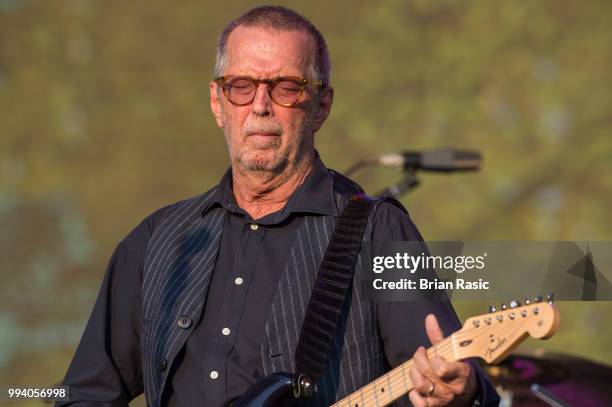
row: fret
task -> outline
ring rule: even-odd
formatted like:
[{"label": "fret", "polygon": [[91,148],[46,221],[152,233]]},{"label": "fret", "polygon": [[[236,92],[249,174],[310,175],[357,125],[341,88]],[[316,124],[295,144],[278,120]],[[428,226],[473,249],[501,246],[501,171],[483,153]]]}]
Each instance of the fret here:
[{"label": "fret", "polygon": [[373,381],[371,387],[375,388],[374,389],[374,395],[375,399],[376,407],[379,407],[378,396],[378,392],[376,386],[376,381],[377,380]]},{"label": "fret", "polygon": [[[411,389],[410,388],[407,382],[405,370],[405,364],[401,364],[403,365],[400,365],[401,372],[403,379],[404,387],[404,391],[407,392]],[[412,385],[411,383],[410,386]]]},{"label": "fret", "polygon": [[384,375],[387,376],[388,388],[388,397],[392,400],[393,400],[393,396],[391,380],[391,375],[389,374]]}]

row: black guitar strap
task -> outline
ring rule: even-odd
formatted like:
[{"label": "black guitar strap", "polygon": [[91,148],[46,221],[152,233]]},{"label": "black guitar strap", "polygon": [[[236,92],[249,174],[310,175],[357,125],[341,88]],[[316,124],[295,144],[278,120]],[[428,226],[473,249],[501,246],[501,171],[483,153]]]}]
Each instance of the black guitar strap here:
[{"label": "black guitar strap", "polygon": [[323,373],[327,365],[328,356],[340,316],[354,273],[354,266],[360,249],[364,231],[370,210],[375,200],[364,194],[358,194],[353,196],[344,209],[336,225],[313,287],[296,351],[296,369],[294,383],[294,397],[309,396],[314,391],[313,385]]}]

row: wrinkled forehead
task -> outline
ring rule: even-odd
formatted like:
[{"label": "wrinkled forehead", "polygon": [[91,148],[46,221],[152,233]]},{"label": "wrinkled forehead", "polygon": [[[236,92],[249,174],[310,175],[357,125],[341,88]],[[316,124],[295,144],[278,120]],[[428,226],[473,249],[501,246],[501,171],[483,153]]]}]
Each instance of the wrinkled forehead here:
[{"label": "wrinkled forehead", "polygon": [[260,78],[279,76],[295,76],[306,77],[310,74],[315,58],[315,48],[314,41],[309,33],[297,30],[281,30],[265,27],[239,26],[229,34],[226,46],[226,53],[227,61],[223,75],[247,75]]}]

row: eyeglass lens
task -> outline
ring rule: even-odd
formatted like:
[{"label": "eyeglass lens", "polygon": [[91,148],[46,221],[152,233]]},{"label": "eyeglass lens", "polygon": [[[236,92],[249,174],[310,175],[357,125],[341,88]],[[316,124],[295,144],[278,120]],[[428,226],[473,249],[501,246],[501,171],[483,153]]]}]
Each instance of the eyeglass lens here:
[{"label": "eyeglass lens", "polygon": [[[226,90],[228,99],[232,102],[241,105],[251,103],[254,98],[257,88],[257,82],[246,78],[234,78],[227,83]],[[301,95],[302,88],[298,82],[290,79],[279,79],[268,86],[271,88],[270,93],[271,98],[277,103],[285,105],[290,105],[296,103]]]}]

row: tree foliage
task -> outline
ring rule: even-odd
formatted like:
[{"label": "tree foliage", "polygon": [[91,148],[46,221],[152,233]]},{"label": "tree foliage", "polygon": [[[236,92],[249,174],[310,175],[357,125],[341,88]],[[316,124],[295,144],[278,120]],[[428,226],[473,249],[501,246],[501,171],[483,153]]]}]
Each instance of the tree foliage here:
[{"label": "tree foliage", "polygon": [[[226,22],[249,8],[242,3],[92,0],[51,1],[0,0],[0,241],[2,284],[0,299],[0,365],[2,382],[45,384],[60,380],[90,312],[106,262],[115,244],[144,217],[158,207],[204,192],[218,181],[227,165],[225,142],[209,111],[208,94],[217,37]],[[485,159],[481,173],[449,176],[422,175],[422,186],[402,200],[427,240],[601,240],[612,239],[612,137],[612,3],[604,1],[497,1],[392,0],[384,2],[287,2],[314,22],[327,38],[332,58],[335,101],[330,119],[317,136],[317,145],[327,166],[341,171],[359,159],[402,150],[451,146],[480,149]],[[611,362],[609,304],[562,304],[564,328],[547,346],[606,361]],[[400,177],[388,169],[357,173],[357,179],[372,193]],[[476,308],[458,305],[463,317]]]}]

